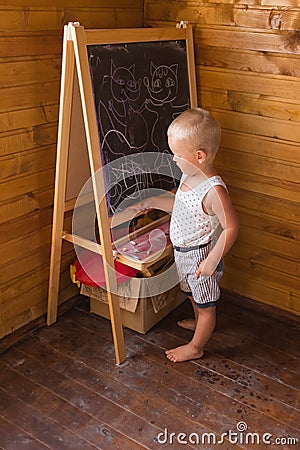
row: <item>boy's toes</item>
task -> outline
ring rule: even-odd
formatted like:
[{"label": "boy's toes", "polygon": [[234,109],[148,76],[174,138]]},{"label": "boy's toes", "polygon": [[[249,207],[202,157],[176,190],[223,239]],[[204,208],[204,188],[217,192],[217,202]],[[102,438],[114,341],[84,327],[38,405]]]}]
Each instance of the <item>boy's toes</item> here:
[{"label": "boy's toes", "polygon": [[195,319],[191,318],[186,319],[180,320],[176,324],[182,328],[189,330],[194,331],[196,326],[196,322]]}]

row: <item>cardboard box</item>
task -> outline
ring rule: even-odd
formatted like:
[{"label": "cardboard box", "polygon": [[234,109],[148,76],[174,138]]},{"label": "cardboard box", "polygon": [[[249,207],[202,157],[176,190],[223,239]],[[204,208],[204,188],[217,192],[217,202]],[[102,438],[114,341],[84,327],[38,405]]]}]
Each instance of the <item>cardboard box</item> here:
[{"label": "cardboard box", "polygon": [[[121,315],[123,326],[138,332],[144,334],[186,299],[186,296],[183,294],[178,285],[166,292],[152,297],[140,298],[132,298],[120,295],[119,298],[121,310]],[[82,294],[90,297],[90,311],[93,313],[105,318],[109,319],[109,309],[107,301],[107,294],[105,289],[98,287],[91,287],[82,285],[81,290]]]}]

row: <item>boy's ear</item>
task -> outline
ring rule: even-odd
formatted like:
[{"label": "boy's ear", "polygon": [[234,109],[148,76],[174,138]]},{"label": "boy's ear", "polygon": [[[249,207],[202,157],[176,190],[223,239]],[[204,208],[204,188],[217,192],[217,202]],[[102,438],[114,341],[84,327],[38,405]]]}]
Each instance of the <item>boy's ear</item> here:
[{"label": "boy's ear", "polygon": [[207,155],[204,149],[198,149],[196,153],[197,157],[199,163],[201,164],[206,160],[207,156]]}]

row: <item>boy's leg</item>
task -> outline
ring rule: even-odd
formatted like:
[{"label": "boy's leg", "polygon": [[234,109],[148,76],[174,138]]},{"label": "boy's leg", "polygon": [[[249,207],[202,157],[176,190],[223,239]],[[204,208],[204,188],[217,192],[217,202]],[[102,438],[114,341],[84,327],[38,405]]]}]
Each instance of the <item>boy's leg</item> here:
[{"label": "boy's leg", "polygon": [[207,308],[201,308],[198,313],[198,317],[195,330],[194,335],[192,339],[188,344],[169,350],[165,352],[168,358],[173,362],[181,362],[201,358],[204,353],[203,347],[207,342],[212,334],[216,324],[216,307],[209,307]]},{"label": "boy's leg", "polygon": [[196,327],[196,322],[198,318],[199,310],[194,301],[193,298],[193,297],[188,296],[190,297],[188,297],[191,302],[193,309],[194,313],[194,317],[192,317],[185,319],[181,320],[177,322],[178,326],[182,327],[182,328],[194,331]]}]

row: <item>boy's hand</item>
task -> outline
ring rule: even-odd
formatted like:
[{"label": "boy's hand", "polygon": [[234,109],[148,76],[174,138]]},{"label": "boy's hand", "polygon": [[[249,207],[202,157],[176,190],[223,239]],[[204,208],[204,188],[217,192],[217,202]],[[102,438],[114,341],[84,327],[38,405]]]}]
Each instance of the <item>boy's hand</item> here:
[{"label": "boy's hand", "polygon": [[215,267],[210,267],[210,264],[207,258],[200,263],[196,272],[196,276],[197,280],[200,276],[200,275],[205,277],[213,275],[215,271]]},{"label": "boy's hand", "polygon": [[147,198],[128,207],[129,210],[141,211],[145,213],[149,211],[154,209],[158,209],[170,213],[173,209],[175,196],[173,192],[171,192],[166,195],[155,195]]},{"label": "boy's hand", "polygon": [[149,200],[147,199],[144,200],[135,204],[129,206],[128,208],[129,210],[133,210],[147,212],[151,209],[149,205]]}]

